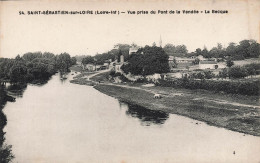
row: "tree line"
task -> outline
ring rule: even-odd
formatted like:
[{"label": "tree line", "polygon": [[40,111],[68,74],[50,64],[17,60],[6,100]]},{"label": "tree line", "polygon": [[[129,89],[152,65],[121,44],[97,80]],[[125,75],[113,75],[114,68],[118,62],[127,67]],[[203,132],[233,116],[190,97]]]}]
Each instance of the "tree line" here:
[{"label": "tree line", "polygon": [[129,58],[129,50],[131,46],[137,46],[134,44],[130,45],[126,44],[116,44],[113,49],[112,49],[107,52],[102,53],[98,53],[94,56],[86,55],[81,55],[75,56],[78,62],[82,63],[84,65],[92,63],[93,64],[102,65],[110,60],[114,61],[115,60],[117,59],[118,61],[120,60],[120,56],[123,55],[126,62]]},{"label": "tree line", "polygon": [[[243,40],[238,43],[238,44],[231,42],[227,47],[223,47],[223,45],[219,43],[218,43],[216,47],[214,47],[209,50],[205,47],[203,49],[199,48],[198,48],[193,52],[188,52],[187,47],[184,45],[179,45],[167,44],[162,48],[165,53],[169,56],[180,57],[186,57],[197,56],[201,55],[205,58],[215,58],[222,59],[226,58],[230,60],[241,60],[249,58],[255,58],[259,57],[260,53],[260,44],[258,43],[254,40]],[[134,46],[138,46],[137,45],[133,43],[132,45],[124,44],[118,44],[111,50],[110,51],[92,56],[88,55],[76,56],[77,61],[80,62],[84,65],[91,63],[94,64],[101,65],[110,60],[114,61],[115,59],[120,60],[120,55],[123,55],[125,61],[129,61],[132,58],[133,61],[133,58],[129,54],[129,49]],[[199,63],[199,59],[195,59],[193,64],[197,64]],[[151,47],[156,47],[156,46],[155,42]],[[175,66],[176,68],[176,64],[171,66]],[[138,65],[137,62],[136,65]],[[139,68],[138,66],[137,69]]]},{"label": "tree line", "polygon": [[218,58],[229,58],[232,60],[243,60],[249,58],[255,58],[259,57],[260,53],[260,44],[258,43],[254,40],[242,40],[237,44],[233,42],[229,43],[229,44],[225,49],[219,42],[216,47],[214,47],[210,50],[208,50],[205,46],[204,49],[197,48],[194,52],[189,53],[188,56],[196,56],[201,55],[206,58],[213,58],[211,57]]},{"label": "tree line", "polygon": [[7,101],[13,101],[13,98],[7,95],[7,93],[4,87],[5,86],[0,85],[0,162],[2,163],[6,163],[11,162],[14,157],[14,155],[12,153],[12,147],[11,145],[7,145],[4,141],[5,141],[5,132],[3,130],[7,123],[7,119],[5,113],[4,115],[3,109]]},{"label": "tree line", "polygon": [[8,81],[12,84],[26,83],[43,82],[47,80],[54,74],[59,71],[59,72],[64,73],[68,72],[71,65],[76,64],[76,58],[74,57],[69,57],[71,56],[67,53],[62,53],[58,55],[54,55],[53,53],[45,52],[44,53],[38,52],[30,52],[22,55],[23,56],[17,55],[14,59],[6,58],[0,58],[0,80],[3,81]]},{"label": "tree line", "polygon": [[199,48],[198,48],[193,52],[188,53],[188,51],[185,45],[178,45],[176,46],[172,44],[166,44],[163,48],[166,53],[170,56],[181,57],[186,57],[197,56],[201,55],[206,58],[230,58],[233,60],[241,60],[249,58],[255,58],[259,57],[260,53],[260,44],[258,43],[254,40],[246,40],[246,39],[241,41],[237,44],[233,42],[229,43],[229,44],[225,49],[221,43],[218,43],[216,47],[214,47],[209,50],[205,47],[203,49]]}]

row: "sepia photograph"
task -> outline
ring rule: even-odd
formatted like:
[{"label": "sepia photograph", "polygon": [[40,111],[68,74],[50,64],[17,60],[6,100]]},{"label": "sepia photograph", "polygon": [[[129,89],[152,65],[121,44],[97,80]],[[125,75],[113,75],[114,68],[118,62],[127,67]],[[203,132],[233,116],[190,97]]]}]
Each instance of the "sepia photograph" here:
[{"label": "sepia photograph", "polygon": [[31,1],[0,1],[0,163],[203,163],[260,163],[260,10],[260,0],[122,0],[70,0],[58,1],[43,0]]}]

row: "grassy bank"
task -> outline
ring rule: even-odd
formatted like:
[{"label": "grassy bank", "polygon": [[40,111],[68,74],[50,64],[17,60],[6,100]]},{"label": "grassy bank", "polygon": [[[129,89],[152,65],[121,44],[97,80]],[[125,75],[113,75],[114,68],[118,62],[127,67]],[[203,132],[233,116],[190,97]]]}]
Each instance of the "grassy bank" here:
[{"label": "grassy bank", "polygon": [[[145,88],[141,86],[127,86],[123,87],[118,85],[108,85],[105,84],[101,85],[96,85],[95,88],[99,91],[123,101],[130,103],[135,104],[154,110],[159,110],[164,111],[168,113],[172,113],[181,115],[206,122],[211,125],[222,127],[232,130],[257,136],[260,136],[260,128],[259,103],[259,97],[255,96],[250,97],[237,95],[217,94],[212,92],[197,90],[199,91],[192,90],[194,91],[183,89],[178,89],[167,87],[162,87],[158,86]],[[154,93],[160,93],[163,97],[160,99],[154,99],[153,97]]]}]

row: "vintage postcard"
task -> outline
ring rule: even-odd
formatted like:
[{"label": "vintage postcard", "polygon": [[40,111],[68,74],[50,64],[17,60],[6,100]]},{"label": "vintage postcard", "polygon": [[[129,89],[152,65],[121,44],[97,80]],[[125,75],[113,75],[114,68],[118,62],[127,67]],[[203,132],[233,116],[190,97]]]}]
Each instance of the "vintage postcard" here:
[{"label": "vintage postcard", "polygon": [[0,1],[0,139],[0,163],[7,163],[151,163],[249,163],[260,163],[260,107],[259,103],[260,87],[260,0],[145,0],[125,1],[113,0],[93,1],[89,0],[57,1]]}]

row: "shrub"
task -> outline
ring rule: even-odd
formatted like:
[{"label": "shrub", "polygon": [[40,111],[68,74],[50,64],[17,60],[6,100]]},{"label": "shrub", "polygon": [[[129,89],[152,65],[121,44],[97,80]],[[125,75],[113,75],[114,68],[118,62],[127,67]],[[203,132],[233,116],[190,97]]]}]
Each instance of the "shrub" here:
[{"label": "shrub", "polygon": [[260,87],[259,89],[260,85],[259,79],[258,81],[247,82],[249,81],[223,81],[203,80],[183,79],[177,79],[173,81],[171,81],[159,80],[161,81],[155,85],[158,85],[168,87],[182,88],[191,89],[201,89],[218,92],[224,92],[233,94],[250,95],[259,95]]},{"label": "shrub", "polygon": [[247,76],[248,76],[248,74],[246,68],[238,66],[233,66],[235,67],[231,67],[228,72],[230,78],[243,78]]}]

